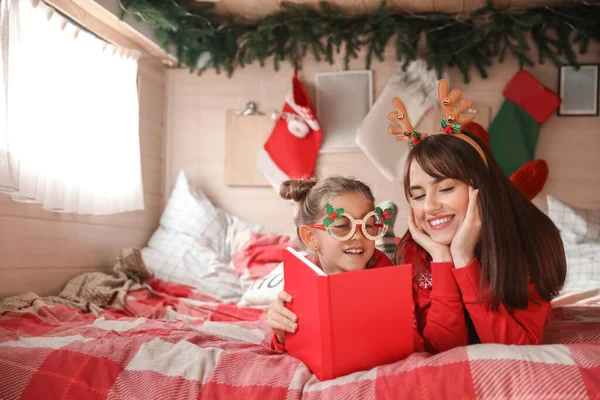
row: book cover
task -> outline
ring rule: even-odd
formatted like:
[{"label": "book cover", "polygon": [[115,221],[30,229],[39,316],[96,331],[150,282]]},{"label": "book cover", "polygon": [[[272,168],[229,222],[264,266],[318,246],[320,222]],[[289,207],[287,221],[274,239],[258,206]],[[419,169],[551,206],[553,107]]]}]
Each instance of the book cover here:
[{"label": "book cover", "polygon": [[285,305],[298,316],[298,330],[294,333],[286,333],[285,344],[288,352],[306,364],[320,380],[326,380],[397,361],[406,357],[414,351],[413,334],[412,269],[410,265],[401,265],[328,275],[298,252],[288,247],[284,251],[284,290],[292,296],[292,302]]}]

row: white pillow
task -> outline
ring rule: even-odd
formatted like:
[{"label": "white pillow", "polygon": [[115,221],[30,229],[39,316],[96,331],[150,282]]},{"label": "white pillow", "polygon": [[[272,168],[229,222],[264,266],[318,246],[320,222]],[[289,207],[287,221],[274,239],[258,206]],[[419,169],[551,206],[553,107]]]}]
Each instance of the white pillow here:
[{"label": "white pillow", "polygon": [[191,238],[190,236],[159,227],[152,237],[148,246],[142,249],[141,253],[145,264],[152,271],[156,277],[165,281],[182,283],[196,288],[202,292],[211,296],[223,302],[237,302],[243,293],[239,280],[234,270],[232,270],[228,263],[209,247],[209,243],[202,239],[198,240]]},{"label": "white pillow", "polygon": [[594,210],[572,207],[555,198],[548,196],[548,214],[560,231],[566,253],[567,267],[567,277],[563,288],[563,292],[579,291],[600,288],[600,210]]},{"label": "white pillow", "polygon": [[276,299],[279,292],[283,290],[284,286],[283,263],[282,261],[276,268],[263,278],[258,280],[246,290],[237,306],[245,306],[266,307]]},{"label": "white pillow", "polygon": [[215,208],[210,201],[191,184],[185,172],[181,170],[178,176],[173,191],[166,207],[161,217],[160,222],[161,227],[177,232],[185,234],[197,239],[203,238],[207,240],[209,247],[217,252],[221,256],[227,259],[226,246],[225,242],[228,220],[227,222],[228,215],[225,211]]},{"label": "white pillow", "polygon": [[230,257],[227,241],[228,214],[224,211],[215,208],[209,200],[191,185],[185,173],[180,171],[174,189],[160,220],[160,225],[151,238],[147,246],[142,251],[142,256],[147,267],[160,279],[177,282],[193,286],[222,301],[238,302],[243,293],[236,274],[228,265]]}]

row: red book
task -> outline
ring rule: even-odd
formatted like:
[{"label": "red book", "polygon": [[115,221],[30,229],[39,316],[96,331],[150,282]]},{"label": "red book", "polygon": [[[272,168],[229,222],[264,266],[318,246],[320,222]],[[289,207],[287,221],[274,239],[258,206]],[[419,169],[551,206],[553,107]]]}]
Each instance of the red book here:
[{"label": "red book", "polygon": [[406,357],[414,352],[413,329],[412,269],[409,264],[327,275],[319,268],[299,253],[288,247],[284,251],[284,290],[292,296],[292,302],[285,305],[298,316],[298,330],[292,334],[286,332],[285,345],[287,352],[306,364],[321,381],[326,380],[397,361]]}]

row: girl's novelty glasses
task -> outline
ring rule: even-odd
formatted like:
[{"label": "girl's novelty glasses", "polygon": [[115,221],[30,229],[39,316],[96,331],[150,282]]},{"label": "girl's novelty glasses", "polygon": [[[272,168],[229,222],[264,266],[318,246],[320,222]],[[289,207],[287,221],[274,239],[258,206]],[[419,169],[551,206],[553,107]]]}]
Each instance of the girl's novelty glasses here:
[{"label": "girl's novelty glasses", "polygon": [[345,241],[353,237],[356,232],[357,226],[360,226],[363,235],[368,239],[374,241],[384,236],[389,226],[385,222],[385,216],[379,214],[375,211],[371,211],[358,221],[350,215],[344,212],[343,208],[335,209],[329,204],[327,204],[327,217],[323,220],[323,224],[312,224],[308,226],[324,230],[333,238],[340,241]]}]

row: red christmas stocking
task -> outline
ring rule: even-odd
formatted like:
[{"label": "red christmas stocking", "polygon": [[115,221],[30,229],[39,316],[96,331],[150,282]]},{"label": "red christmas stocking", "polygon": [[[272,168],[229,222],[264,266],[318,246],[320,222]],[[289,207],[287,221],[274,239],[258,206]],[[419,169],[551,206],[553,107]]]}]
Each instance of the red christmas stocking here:
[{"label": "red christmas stocking", "polygon": [[257,157],[258,166],[271,185],[277,190],[282,182],[291,178],[309,178],[313,176],[317,157],[320,147],[322,135],[313,107],[303,85],[298,79],[296,70],[292,79],[292,91],[286,96],[283,108],[272,132]]}]

